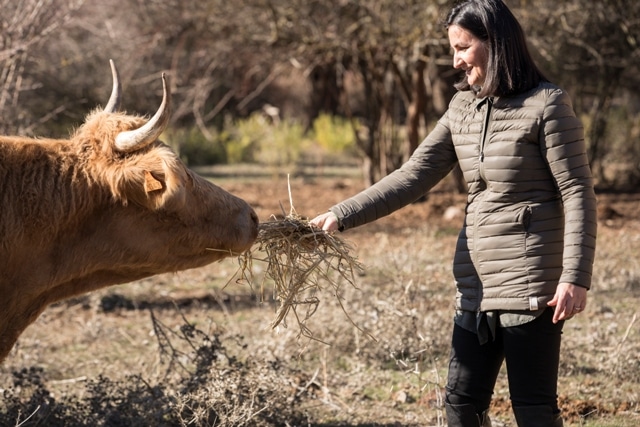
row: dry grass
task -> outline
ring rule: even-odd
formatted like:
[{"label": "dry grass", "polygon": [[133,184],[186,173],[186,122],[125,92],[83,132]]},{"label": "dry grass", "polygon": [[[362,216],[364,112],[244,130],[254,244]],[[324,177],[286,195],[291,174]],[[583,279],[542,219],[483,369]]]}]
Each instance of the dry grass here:
[{"label": "dry grass", "polygon": [[253,265],[255,261],[266,263],[265,274],[260,285],[261,295],[264,295],[265,279],[273,283],[273,297],[279,304],[276,315],[271,325],[274,329],[279,325],[287,326],[287,319],[290,314],[294,317],[302,336],[314,339],[314,333],[307,327],[307,322],[316,311],[322,294],[335,297],[346,316],[351,319],[342,302],[342,290],[345,285],[356,288],[356,273],[363,270],[362,266],[352,254],[353,249],[349,243],[336,235],[317,228],[295,212],[289,186],[290,212],[286,215],[281,205],[283,213],[281,217],[271,216],[270,220],[260,223],[259,232],[253,248],[240,256],[240,280],[254,284]]},{"label": "dry grass", "polygon": [[[320,301],[319,293],[335,296],[341,302],[341,288],[346,284],[356,288],[355,271],[363,269],[357,259],[350,254],[351,248],[347,242],[330,233],[315,228],[307,221],[295,214],[290,214],[280,219],[274,218],[270,221],[261,223],[255,248],[240,256],[242,278],[250,283],[254,282],[252,273],[253,261],[266,262],[265,279],[273,281],[274,299],[280,303],[272,327],[276,327],[281,324],[286,325],[286,318],[290,313],[294,316],[303,336],[314,337],[305,322],[314,314]],[[264,293],[264,281],[259,287]],[[340,303],[345,313],[344,306]]]}]

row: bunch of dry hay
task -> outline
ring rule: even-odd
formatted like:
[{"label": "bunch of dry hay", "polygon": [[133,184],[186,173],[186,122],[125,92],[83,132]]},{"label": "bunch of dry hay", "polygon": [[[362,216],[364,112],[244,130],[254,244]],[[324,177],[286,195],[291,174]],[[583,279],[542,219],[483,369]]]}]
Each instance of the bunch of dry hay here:
[{"label": "bunch of dry hay", "polygon": [[[350,253],[351,246],[333,234],[324,231],[312,225],[306,220],[297,215],[292,206],[290,214],[261,223],[259,227],[259,232],[256,242],[251,250],[240,256],[240,268],[242,279],[252,282],[252,264],[254,260],[266,262],[265,280],[270,279],[274,284],[274,297],[280,304],[272,324],[274,328],[282,323],[285,327],[288,314],[294,314],[302,335],[313,338],[313,335],[304,323],[315,313],[320,301],[317,294],[324,290],[329,290],[337,299],[344,313],[349,317],[342,302],[340,288],[345,283],[356,287],[355,271],[363,268]],[[264,258],[259,258],[257,253],[265,253]],[[305,307],[304,312],[299,311],[300,307]],[[264,281],[260,288],[264,289]]]}]

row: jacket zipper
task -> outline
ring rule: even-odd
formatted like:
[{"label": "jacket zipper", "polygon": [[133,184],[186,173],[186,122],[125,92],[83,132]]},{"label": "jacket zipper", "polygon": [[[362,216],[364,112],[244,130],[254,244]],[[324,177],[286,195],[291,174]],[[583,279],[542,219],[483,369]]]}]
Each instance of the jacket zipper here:
[{"label": "jacket zipper", "polygon": [[[484,117],[481,137],[479,143],[479,164],[478,166],[480,178],[485,182],[485,188],[476,203],[476,209],[474,213],[474,231],[473,235],[474,241],[474,246],[472,255],[475,265],[478,265],[478,252],[475,247],[478,239],[478,209],[486,193],[486,178],[484,172],[484,150],[488,132],[493,102],[493,98],[490,97],[486,99],[487,107]],[[476,269],[480,283],[479,282],[478,297],[478,305],[476,311],[480,313],[481,306],[480,302],[483,295],[483,291],[482,278],[479,269]]]},{"label": "jacket zipper", "polygon": [[486,102],[487,102],[487,107],[483,122],[482,134],[480,142],[479,152],[479,172],[482,179],[486,182],[486,179],[484,173],[484,150],[488,132],[493,103],[493,98],[489,97]]}]

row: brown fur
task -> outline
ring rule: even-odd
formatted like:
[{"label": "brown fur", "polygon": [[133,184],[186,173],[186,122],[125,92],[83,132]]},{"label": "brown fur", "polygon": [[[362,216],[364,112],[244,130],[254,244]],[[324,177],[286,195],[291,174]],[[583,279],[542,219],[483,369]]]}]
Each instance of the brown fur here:
[{"label": "brown fur", "polygon": [[126,282],[160,273],[197,267],[249,249],[257,234],[257,220],[254,212],[246,203],[188,170],[169,148],[158,141],[137,152],[125,154],[114,151],[114,140],[119,132],[137,128],[145,122],[142,118],[123,114],[94,111],[69,140],[35,139],[16,137],[0,137],[0,203],[2,207],[0,225],[0,362],[7,356],[20,334],[50,303],[103,287]]}]

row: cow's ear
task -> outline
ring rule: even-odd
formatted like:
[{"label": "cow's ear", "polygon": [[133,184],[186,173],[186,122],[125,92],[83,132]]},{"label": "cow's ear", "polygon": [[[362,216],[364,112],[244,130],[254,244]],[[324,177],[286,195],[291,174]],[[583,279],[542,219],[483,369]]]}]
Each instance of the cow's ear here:
[{"label": "cow's ear", "polygon": [[184,205],[186,194],[184,187],[189,178],[189,176],[184,167],[177,159],[174,153],[163,147],[159,147],[155,150],[131,157],[129,162],[123,165],[112,175],[115,179],[111,185],[115,198],[125,204],[132,203],[154,210],[161,209],[178,209]]},{"label": "cow's ear", "polygon": [[138,204],[154,210],[158,209],[166,203],[166,198],[168,186],[166,170],[158,169],[143,169],[138,171],[135,185],[136,189],[130,189],[129,198]]},{"label": "cow's ear", "polygon": [[130,188],[128,195],[128,199],[140,205],[156,210],[161,208],[170,210],[179,208],[183,206],[185,202],[184,182],[186,178],[183,174],[171,169],[163,162],[163,169],[157,168],[143,169],[139,169],[134,184],[135,188]]},{"label": "cow's ear", "polygon": [[117,189],[118,198],[126,205],[132,202],[140,206],[146,207],[153,210],[158,209],[164,202],[164,194],[167,188],[166,181],[166,176],[162,170],[149,170],[145,168],[132,167],[126,169],[126,173],[119,174]]},{"label": "cow's ear", "polygon": [[147,194],[159,191],[163,189],[164,187],[163,183],[158,179],[149,171],[145,169],[144,174],[144,189]]}]

